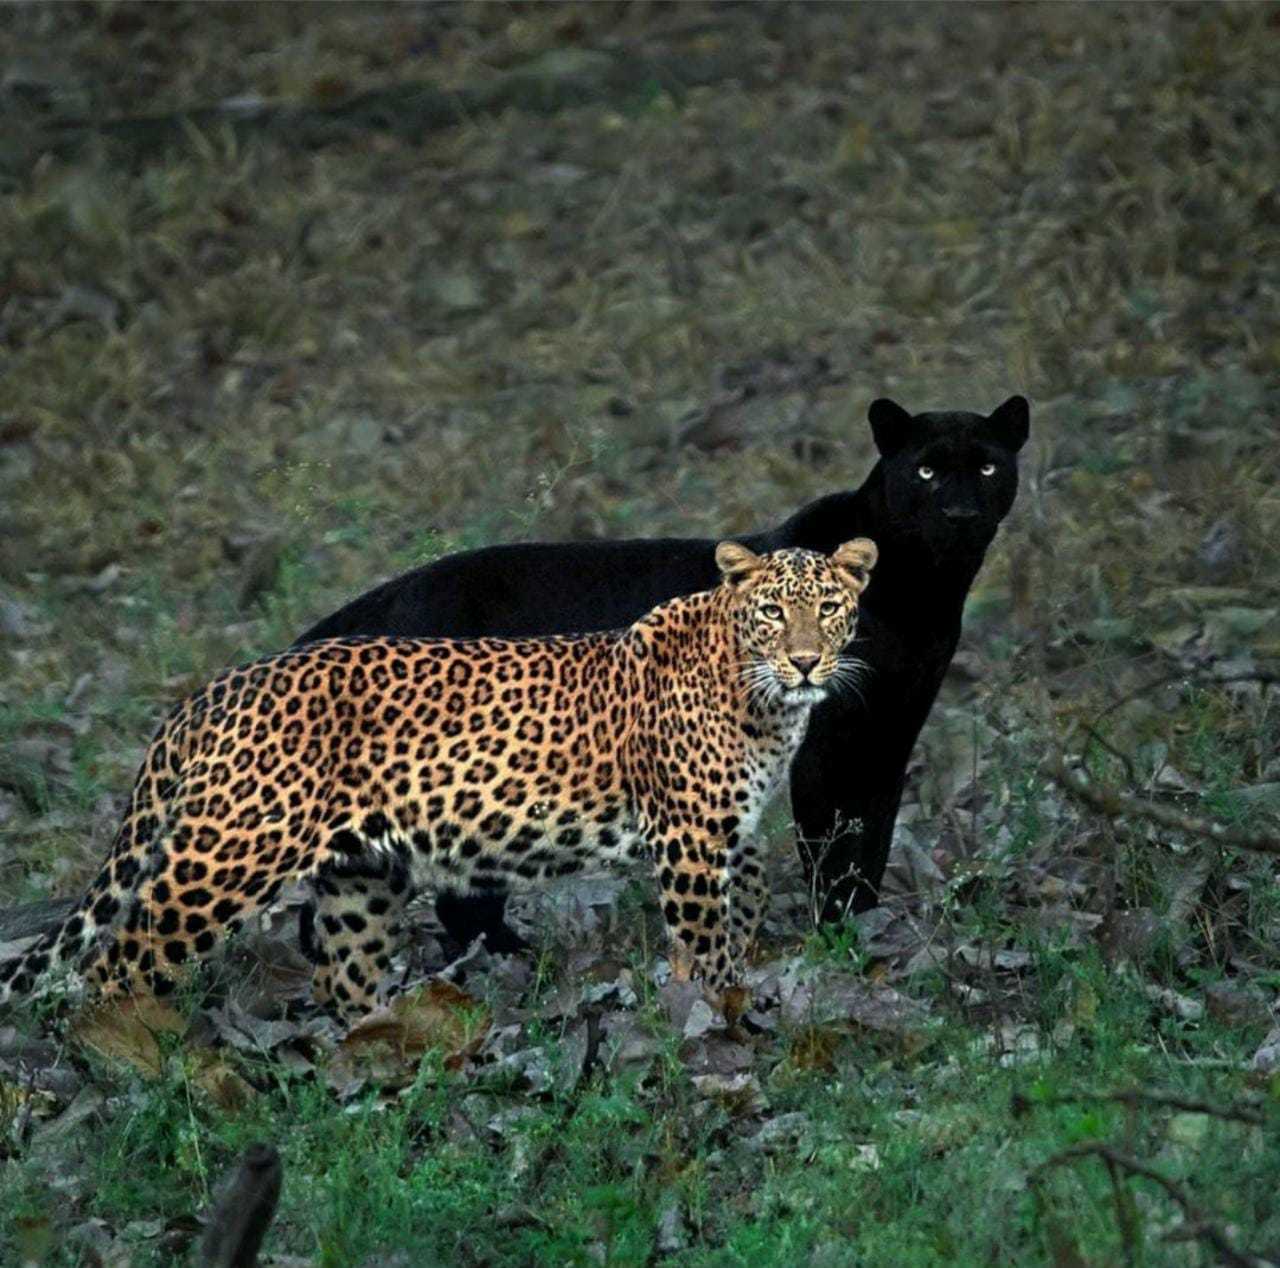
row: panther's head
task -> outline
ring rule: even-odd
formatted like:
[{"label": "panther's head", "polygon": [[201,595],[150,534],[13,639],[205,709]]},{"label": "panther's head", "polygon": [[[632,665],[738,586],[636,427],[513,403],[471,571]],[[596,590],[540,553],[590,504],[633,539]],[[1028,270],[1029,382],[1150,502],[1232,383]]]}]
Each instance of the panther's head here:
[{"label": "panther's head", "polygon": [[722,542],[716,549],[716,561],[729,592],[742,662],[741,673],[751,695],[760,695],[766,703],[815,703],[840,681],[855,676],[859,662],[843,654],[856,629],[859,598],[877,558],[877,546],[867,538],[859,538],[839,546],[830,557],[806,550],[787,549],[760,556],[736,542]]},{"label": "panther's head", "polygon": [[986,549],[1013,503],[1018,485],[1017,456],[1029,435],[1029,405],[1023,396],[1013,396],[988,416],[963,411],[912,414],[889,399],[875,400],[869,408],[869,419],[881,461],[884,498],[889,521],[884,527],[898,540],[915,540],[941,558],[978,554]]}]

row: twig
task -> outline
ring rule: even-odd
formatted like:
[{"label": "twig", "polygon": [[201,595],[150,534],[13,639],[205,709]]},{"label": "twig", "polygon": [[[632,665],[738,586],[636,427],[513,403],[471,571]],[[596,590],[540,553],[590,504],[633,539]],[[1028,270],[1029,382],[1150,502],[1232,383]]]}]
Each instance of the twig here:
[{"label": "twig", "polygon": [[36,1072],[34,1066],[26,1071],[26,1093],[19,1116],[11,1129],[11,1134],[14,1140],[15,1154],[20,1151],[25,1143],[29,1129],[36,1099],[34,1095]]},{"label": "twig", "polygon": [[1098,732],[1093,725],[1086,723],[1079,723],[1081,727],[1089,738],[1121,763],[1130,782],[1135,784],[1138,782],[1137,773],[1132,760],[1124,751],[1113,745]]},{"label": "twig", "polygon": [[1093,723],[1095,727],[1114,712],[1151,691],[1189,678],[1200,677],[1205,686],[1231,685],[1236,683],[1255,682],[1264,685],[1280,684],[1280,673],[1267,670],[1258,670],[1222,675],[1211,676],[1197,670],[1184,668],[1149,681],[1113,701],[1100,713],[1096,716]]},{"label": "twig", "polygon": [[1123,1089],[1106,1092],[1088,1090],[1046,1097],[1038,1097],[1032,1100],[1016,1092],[1013,1099],[1013,1112],[1018,1115],[1034,1107],[1068,1105],[1084,1101],[1105,1101],[1118,1103],[1134,1108],[1145,1105],[1176,1109],[1192,1113],[1200,1113],[1230,1121],[1235,1121],[1251,1125],[1261,1125],[1266,1121],[1264,1115],[1256,1108],[1245,1106],[1224,1106],[1167,1093],[1145,1092],[1138,1089]]},{"label": "twig", "polygon": [[1131,1268],[1137,1264],[1139,1234],[1132,1196],[1123,1182],[1123,1176],[1116,1162],[1108,1156],[1105,1163],[1111,1183],[1117,1223],[1120,1229],[1125,1255],[1125,1263]]},{"label": "twig", "polygon": [[275,1212],[281,1189],[282,1165],[278,1152],[269,1145],[258,1143],[248,1148],[237,1165],[209,1218],[208,1228],[195,1262],[202,1268],[255,1268],[258,1262],[258,1254]]},{"label": "twig", "polygon": [[1271,856],[1280,856],[1280,838],[1226,826],[1208,819],[1197,817],[1107,786],[1093,783],[1069,767],[1060,751],[1051,751],[1044,760],[1045,769],[1066,792],[1095,810],[1110,817],[1128,816],[1143,819],[1174,831],[1212,841],[1220,845]]},{"label": "twig", "polygon": [[1060,1151],[1035,1168],[1028,1176],[1028,1183],[1035,1188],[1047,1170],[1073,1163],[1078,1159],[1091,1156],[1101,1158],[1114,1178],[1116,1171],[1148,1180],[1160,1187],[1181,1210],[1187,1222],[1183,1232],[1205,1242],[1216,1251],[1221,1261],[1233,1268],[1257,1268],[1258,1260],[1254,1257],[1236,1250],[1217,1227],[1208,1221],[1205,1214],[1175,1182],[1137,1160],[1101,1142],[1085,1142]]}]

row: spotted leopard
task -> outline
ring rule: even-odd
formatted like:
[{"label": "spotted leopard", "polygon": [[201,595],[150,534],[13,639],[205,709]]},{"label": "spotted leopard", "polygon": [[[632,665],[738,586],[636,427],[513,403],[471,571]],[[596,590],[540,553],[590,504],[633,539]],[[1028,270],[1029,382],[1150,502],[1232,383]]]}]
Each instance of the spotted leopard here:
[{"label": "spotted leopard", "polygon": [[644,856],[655,870],[677,971],[692,972],[716,998],[737,983],[768,898],[752,831],[803,737],[811,708],[854,670],[846,654],[877,548],[860,538],[825,556],[794,548],[759,557],[738,543],[721,543],[715,555],[722,579],[715,589],[666,602],[622,632],[521,640],[342,639],[316,643],[226,672],[173,709],[149,748],[108,861],[67,919],[24,954],[0,964],[0,1002],[62,969],[97,989],[171,991],[184,971],[293,879],[308,877],[316,893],[315,923],[307,942],[315,966],[313,996],[349,1020],[370,1009],[381,995],[411,891],[423,885],[466,891],[531,882]]}]

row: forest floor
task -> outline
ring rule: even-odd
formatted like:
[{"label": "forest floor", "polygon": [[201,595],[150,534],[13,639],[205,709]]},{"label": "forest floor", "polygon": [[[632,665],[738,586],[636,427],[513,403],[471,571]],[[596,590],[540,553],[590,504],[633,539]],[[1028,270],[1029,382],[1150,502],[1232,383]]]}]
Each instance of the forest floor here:
[{"label": "forest floor", "polygon": [[665,976],[659,918],[643,877],[571,883],[521,904],[533,957],[447,959],[424,909],[411,965],[428,983],[375,1025],[345,1039],[307,1008],[291,903],[237,941],[214,998],[193,990],[177,1009],[7,1011],[0,1025],[0,1262],[135,1266],[184,1261],[228,1167],[256,1139],[280,1151],[284,1186],[263,1254],[278,1265],[1280,1264],[1280,818],[1280,265],[1280,17],[1268,6],[629,4],[21,5],[0,11],[0,894],[8,906],[74,893],[104,854],[149,734],[170,704],[225,665],[285,646],[313,621],[380,579],[454,549],[515,539],[737,532],[776,522],[809,498],[859,483],[873,460],[865,407],[884,394],[911,408],[990,409],[1017,390],[1033,401],[1021,496],[972,592],[962,646],[913,764],[883,908],[839,929],[812,930],[784,806],[771,821],[775,903],[755,977],[756,1023],[731,1029]]}]

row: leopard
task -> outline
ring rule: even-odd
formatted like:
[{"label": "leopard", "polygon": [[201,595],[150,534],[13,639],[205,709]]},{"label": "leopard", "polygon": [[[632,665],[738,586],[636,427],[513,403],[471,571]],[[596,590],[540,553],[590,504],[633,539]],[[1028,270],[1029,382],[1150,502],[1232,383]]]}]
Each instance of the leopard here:
[{"label": "leopard", "polygon": [[0,1002],[37,993],[57,976],[96,994],[170,994],[220,943],[294,881],[311,886],[315,915],[304,945],[312,962],[311,997],[340,1020],[353,1024],[393,994],[391,966],[405,936],[405,905],[423,887],[466,893],[537,885],[558,877],[644,860],[653,868],[676,976],[696,979],[714,1002],[738,991],[769,900],[756,825],[803,739],[811,709],[833,691],[855,686],[858,666],[847,653],[878,548],[859,537],[826,554],[795,548],[760,554],[733,540],[717,545],[715,587],[663,603],[621,631],[518,639],[339,638],[308,644],[224,672],[171,709],[145,755],[106,862],[61,925],[0,966]]}]

